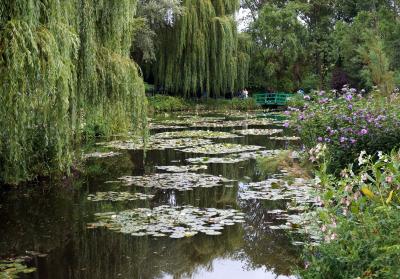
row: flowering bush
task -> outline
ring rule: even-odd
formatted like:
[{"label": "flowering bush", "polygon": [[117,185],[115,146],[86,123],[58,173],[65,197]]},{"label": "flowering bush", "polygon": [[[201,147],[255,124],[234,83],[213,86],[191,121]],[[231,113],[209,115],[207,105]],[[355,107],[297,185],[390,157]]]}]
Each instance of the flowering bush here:
[{"label": "flowering bush", "polygon": [[[325,242],[319,246],[309,248],[305,256],[306,268],[301,274],[303,278],[400,278],[400,182],[400,156],[399,152],[392,152],[389,156],[379,152],[377,161],[373,160],[372,156],[363,151],[359,155],[357,164],[360,171],[356,174],[351,166],[341,172],[341,177],[337,178],[322,171],[319,175],[320,186],[325,190],[322,199],[326,208],[320,214],[322,223],[321,230],[325,237]],[[318,162],[323,162],[323,151],[320,149]]]},{"label": "flowering bush", "polygon": [[369,154],[374,154],[379,150],[387,152],[400,145],[400,99],[397,95],[393,95],[387,98],[376,96],[378,94],[372,94],[368,97],[364,97],[365,92],[346,87],[340,92],[336,91],[328,92],[321,91],[314,94],[310,97],[304,96],[304,101],[301,107],[290,107],[286,113],[291,116],[292,124],[298,131],[306,148],[310,149],[318,143],[325,143],[329,151],[331,162],[330,170],[334,172],[352,162],[357,157],[361,150],[366,150]]}]

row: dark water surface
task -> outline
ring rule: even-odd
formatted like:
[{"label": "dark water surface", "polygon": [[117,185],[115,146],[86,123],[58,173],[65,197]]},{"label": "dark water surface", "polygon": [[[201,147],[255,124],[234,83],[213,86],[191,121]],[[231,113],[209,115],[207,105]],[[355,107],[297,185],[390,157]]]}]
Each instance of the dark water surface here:
[{"label": "dark water surface", "polygon": [[[237,279],[242,278],[295,278],[291,272],[299,263],[299,248],[291,244],[292,237],[284,231],[270,229],[269,225],[275,221],[267,212],[282,206],[278,201],[238,200],[238,191],[243,183],[260,180],[254,160],[233,164],[209,164],[207,173],[236,180],[234,187],[226,187],[200,188],[184,192],[127,187],[114,183],[105,183],[126,175],[137,176],[156,172],[155,166],[174,165],[186,165],[185,158],[200,156],[172,150],[150,151],[144,156],[142,151],[122,151],[123,155],[107,158],[89,159],[84,168],[84,173],[61,185],[38,185],[33,187],[0,193],[0,257],[4,258],[13,256],[34,255],[31,265],[38,268],[36,272],[19,278],[61,279],[130,278],[202,278],[206,279],[221,278]],[[166,237],[155,238],[150,236],[136,237],[104,229],[87,229],[87,223],[94,222],[94,213],[111,211],[115,212],[142,207],[154,207],[160,205],[190,205],[203,208],[235,208],[245,213],[245,223],[225,227],[220,236],[208,236],[201,233],[191,238],[173,239]],[[87,200],[87,195],[100,191],[129,191],[156,194],[153,199],[144,201],[102,202],[92,202]],[[271,141],[265,136],[246,136],[238,139],[222,140],[215,140],[215,142],[230,142],[263,146],[269,149],[283,149],[288,147],[289,143],[284,141]],[[212,130],[229,131],[233,128],[219,128]]]}]

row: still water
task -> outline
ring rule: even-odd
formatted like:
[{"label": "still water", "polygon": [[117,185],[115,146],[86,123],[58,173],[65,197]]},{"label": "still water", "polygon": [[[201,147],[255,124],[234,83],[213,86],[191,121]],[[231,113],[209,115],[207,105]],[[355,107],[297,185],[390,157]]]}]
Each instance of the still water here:
[{"label": "still water", "polygon": [[[127,188],[119,183],[105,183],[126,176],[138,176],[159,172],[155,166],[188,165],[186,159],[200,155],[184,153],[178,150],[167,149],[165,150],[150,150],[145,155],[143,151],[123,150],[121,155],[107,158],[89,158],[81,168],[82,172],[73,176],[62,183],[47,182],[43,184],[0,193],[0,258],[16,257],[27,255],[32,256],[29,265],[37,268],[36,272],[18,277],[20,278],[59,279],[93,279],[97,278],[118,279],[193,278],[197,279],[286,278],[296,278],[293,274],[294,269],[301,264],[299,253],[300,248],[292,245],[293,236],[284,231],[269,229],[270,225],[278,222],[267,212],[273,209],[280,209],[284,204],[278,201],[240,200],[237,195],[241,185],[260,179],[255,160],[249,160],[233,164],[208,164],[208,169],[202,172],[235,180],[233,187],[223,186],[208,188],[196,188],[190,191],[179,192],[174,190],[154,189],[135,187]],[[139,208],[153,208],[162,205],[178,206],[189,205],[201,208],[237,209],[245,214],[245,222],[224,228],[221,235],[210,236],[200,233],[192,237],[177,239],[146,236],[137,237],[102,228],[88,229],[87,224],[93,222],[95,213],[104,212],[117,212],[128,209]],[[88,200],[88,195],[100,191],[126,191],[146,193],[154,195],[153,199],[134,201],[111,201],[93,202]],[[294,144],[284,140],[271,140],[264,136],[251,135],[232,139],[213,139],[214,142],[226,142],[260,146],[270,149],[285,149]],[[263,126],[245,125],[234,129],[255,128],[276,128],[277,124]],[[229,127],[206,128],[217,131],[232,131]],[[152,130],[152,134],[169,129]],[[94,146],[91,151],[97,151],[100,147]],[[257,117],[272,117],[268,114]]]}]

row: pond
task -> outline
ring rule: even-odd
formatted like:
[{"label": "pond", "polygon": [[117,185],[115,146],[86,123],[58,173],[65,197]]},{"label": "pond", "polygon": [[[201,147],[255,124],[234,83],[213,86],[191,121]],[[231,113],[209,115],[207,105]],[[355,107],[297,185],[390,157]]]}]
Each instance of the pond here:
[{"label": "pond", "polygon": [[[255,159],[260,156],[271,156],[282,150],[299,147],[289,131],[283,129],[281,115],[261,112],[250,114],[193,116],[189,114],[152,118],[151,135],[146,154],[141,143],[115,138],[114,142],[101,142],[85,149],[85,162],[79,175],[75,173],[60,185],[51,182],[2,192],[0,198],[0,259],[17,258],[25,262],[27,267],[36,269],[12,278],[83,278],[87,279],[104,278],[231,278],[295,278],[293,270],[302,265],[299,255],[304,235],[291,232],[288,222],[292,200],[299,196],[309,202],[303,195],[288,195],[287,191],[294,187],[284,186],[276,193],[274,186],[283,178],[278,176],[273,182],[266,182],[257,170]],[[306,184],[299,180],[295,184]]]}]

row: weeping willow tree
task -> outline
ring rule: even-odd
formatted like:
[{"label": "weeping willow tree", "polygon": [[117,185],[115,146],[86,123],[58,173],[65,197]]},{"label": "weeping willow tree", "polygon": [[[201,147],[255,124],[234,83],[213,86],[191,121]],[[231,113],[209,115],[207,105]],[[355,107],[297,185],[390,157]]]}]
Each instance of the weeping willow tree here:
[{"label": "weeping willow tree", "polygon": [[73,0],[16,0],[0,2],[0,182],[13,184],[32,179],[39,175],[47,175],[55,171],[67,172],[73,161],[73,147],[81,138],[82,127],[100,121],[109,133],[121,128],[139,128],[145,124],[145,100],[143,84],[136,65],[129,57],[135,25],[136,0]]},{"label": "weeping willow tree", "polygon": [[176,21],[173,27],[166,27],[159,32],[160,43],[154,75],[156,84],[169,92],[188,97],[206,91],[208,95],[217,96],[234,91],[247,82],[247,75],[249,56],[242,52],[247,49],[238,47],[239,43],[237,28],[234,18],[234,14],[239,7],[239,0],[183,0],[184,12]]}]

